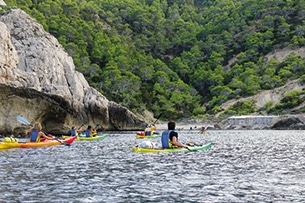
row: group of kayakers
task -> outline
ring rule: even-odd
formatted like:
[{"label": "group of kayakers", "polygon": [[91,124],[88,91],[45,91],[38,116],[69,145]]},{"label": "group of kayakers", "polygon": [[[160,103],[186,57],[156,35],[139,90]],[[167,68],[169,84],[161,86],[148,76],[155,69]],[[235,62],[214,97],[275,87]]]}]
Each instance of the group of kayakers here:
[{"label": "group of kayakers", "polygon": [[[47,140],[57,140],[57,138],[49,134],[44,133],[42,130],[42,126],[39,122],[35,122],[33,125],[33,126],[27,133],[30,137],[30,142],[43,142]],[[96,129],[93,129],[91,125],[88,125],[87,130],[84,131],[85,136],[88,137],[92,137],[96,135],[97,134]],[[71,134],[71,136],[77,136],[79,133],[83,132],[74,126],[73,125],[70,132]]]},{"label": "group of kayakers", "polygon": [[[175,130],[176,124],[174,121],[169,121],[167,125],[168,125],[168,130],[163,131],[161,136],[161,140],[162,148],[172,148],[179,147],[188,148],[188,146],[183,144],[178,141],[178,134]],[[27,133],[30,137],[30,142],[42,142],[48,140],[55,140],[58,139],[51,135],[47,135],[42,131],[42,127],[40,123],[36,122],[33,126]],[[85,136],[88,137],[93,137],[96,133],[96,129],[93,129],[91,125],[88,125],[87,130],[84,131]],[[149,125],[145,130],[145,136],[148,136],[153,135],[156,128],[155,124],[151,125]],[[72,126],[70,133],[71,133],[71,136],[77,136],[80,132],[81,134],[81,130],[76,128],[76,126]],[[203,131],[206,129],[202,129]]]},{"label": "group of kayakers", "polygon": [[[203,134],[207,131],[206,130],[204,126],[203,127],[202,126],[200,130],[201,134]],[[190,129],[191,131],[198,128],[197,127],[197,126],[193,127],[190,127]]]}]

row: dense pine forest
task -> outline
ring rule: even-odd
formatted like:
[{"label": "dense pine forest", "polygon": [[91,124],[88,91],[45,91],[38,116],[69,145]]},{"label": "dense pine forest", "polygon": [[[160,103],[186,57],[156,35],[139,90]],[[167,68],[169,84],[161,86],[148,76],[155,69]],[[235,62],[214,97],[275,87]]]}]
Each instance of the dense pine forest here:
[{"label": "dense pine forest", "polygon": [[[54,35],[73,58],[77,70],[83,73],[90,84],[108,98],[140,114],[146,109],[157,115],[162,112],[164,117],[174,119],[196,117],[209,114],[213,115],[221,110],[220,105],[229,100],[254,95],[262,91],[276,88],[284,85],[291,80],[299,79],[299,83],[305,83],[305,59],[292,54],[281,62],[274,59],[266,60],[266,55],[279,49],[288,48],[295,49],[305,45],[305,0],[119,0],[5,0],[7,6],[21,8],[43,25],[46,31]],[[274,105],[270,102],[263,110],[268,114],[278,114],[284,109],[289,109],[303,102],[304,92],[293,91],[287,94],[282,100],[280,104]],[[250,102],[244,102],[230,108],[222,113],[227,115],[250,114],[259,110],[254,108]]]}]

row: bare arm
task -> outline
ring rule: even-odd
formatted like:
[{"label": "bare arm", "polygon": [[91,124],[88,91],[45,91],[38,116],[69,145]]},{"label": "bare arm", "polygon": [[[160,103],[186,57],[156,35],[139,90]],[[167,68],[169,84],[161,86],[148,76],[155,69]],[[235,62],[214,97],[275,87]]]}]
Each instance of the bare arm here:
[{"label": "bare arm", "polygon": [[57,138],[54,138],[54,137],[50,135],[51,136],[48,136],[44,133],[43,132],[39,132],[39,136],[49,140],[53,140]]},{"label": "bare arm", "polygon": [[172,144],[174,144],[176,146],[186,148],[188,147],[182,144],[178,141],[176,136],[173,136],[172,140]]}]

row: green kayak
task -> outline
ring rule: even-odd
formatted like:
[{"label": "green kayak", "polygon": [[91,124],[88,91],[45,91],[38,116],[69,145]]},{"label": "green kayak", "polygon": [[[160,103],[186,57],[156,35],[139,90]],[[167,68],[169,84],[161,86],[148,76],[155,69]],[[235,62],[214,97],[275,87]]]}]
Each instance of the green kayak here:
[{"label": "green kayak", "polygon": [[146,153],[163,152],[183,152],[198,151],[205,150],[211,148],[211,147],[213,143],[209,143],[204,145],[198,146],[191,146],[187,147],[190,149],[182,148],[175,148],[167,149],[145,148],[141,148],[137,146],[133,146],[132,148],[134,152],[141,153]]},{"label": "green kayak", "polygon": [[[81,134],[77,136],[76,140],[79,141],[87,141],[96,140],[100,140],[106,138],[108,134],[99,135],[91,137],[86,137],[85,135],[81,135]],[[71,136],[64,136],[63,134],[62,138],[64,138],[64,139],[69,137]]]}]

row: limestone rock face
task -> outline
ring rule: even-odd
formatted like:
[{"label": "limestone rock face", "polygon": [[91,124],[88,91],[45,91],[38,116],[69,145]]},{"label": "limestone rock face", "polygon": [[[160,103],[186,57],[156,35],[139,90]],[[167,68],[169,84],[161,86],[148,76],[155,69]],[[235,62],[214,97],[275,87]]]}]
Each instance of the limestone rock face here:
[{"label": "limestone rock face", "polygon": [[55,38],[44,30],[42,26],[36,22],[27,14],[23,11],[18,9],[14,9],[10,12],[0,16],[0,86],[2,91],[0,93],[1,98],[0,115],[0,134],[22,134],[27,126],[23,126],[16,121],[16,116],[20,114],[32,123],[38,121],[42,123],[45,131],[58,134],[66,133],[74,125],[79,126],[83,124],[95,126],[97,124],[101,124],[98,130],[136,130],[145,128],[145,122],[140,119],[126,108],[108,100],[96,90],[90,86],[82,74],[76,71],[72,58],[65,52],[63,48]]},{"label": "limestone rock face", "polygon": [[290,117],[280,120],[274,124],[271,128],[271,129],[278,130],[303,130],[305,129],[304,116],[296,117],[292,116],[294,117]]}]

